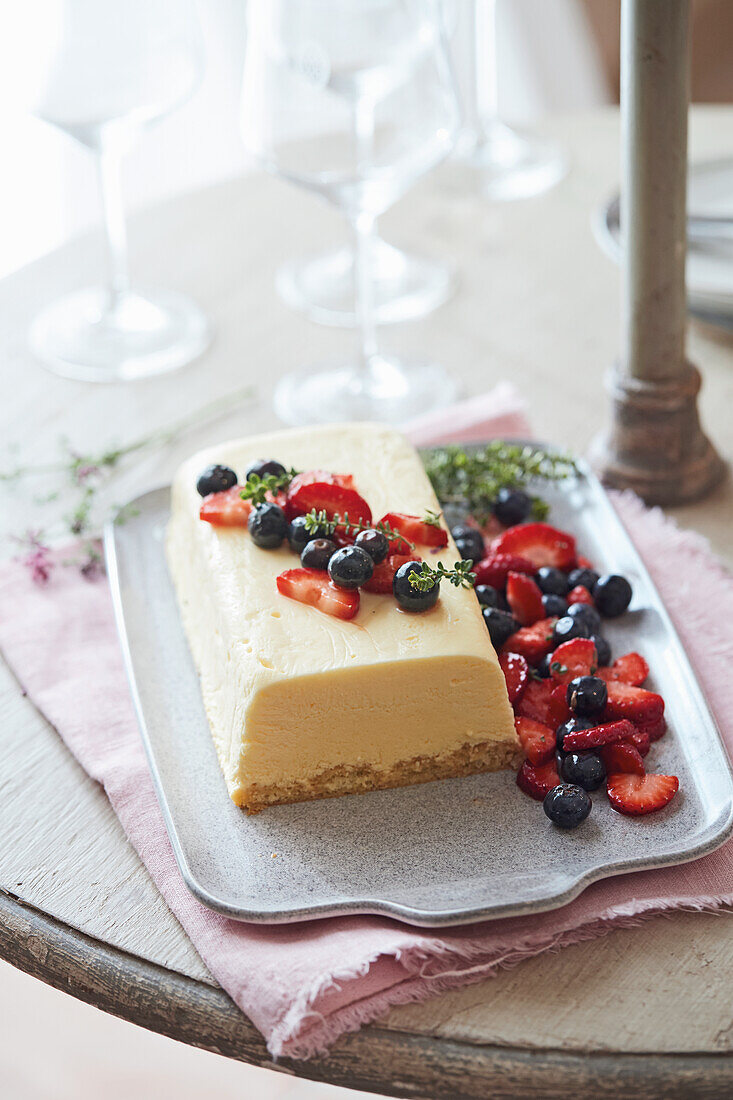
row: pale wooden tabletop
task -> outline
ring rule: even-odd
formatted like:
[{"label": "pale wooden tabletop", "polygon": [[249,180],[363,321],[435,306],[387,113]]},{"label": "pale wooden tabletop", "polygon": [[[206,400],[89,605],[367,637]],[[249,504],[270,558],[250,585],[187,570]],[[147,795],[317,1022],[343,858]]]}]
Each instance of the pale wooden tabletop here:
[{"label": "pale wooden tabletop", "polygon": [[[633,1088],[637,1095],[723,1096],[733,1088],[733,1028],[733,939],[729,916],[682,913],[533,960],[484,983],[393,1011],[380,1024],[341,1041],[327,1060],[279,1068],[336,1083],[407,1096],[565,1095],[570,1082],[594,1085],[596,1097]],[[31,359],[24,344],[28,322],[39,307],[70,287],[90,282],[101,268],[97,239],[81,239],[0,283],[0,323],[3,447],[13,445],[12,460],[47,461],[62,433],[81,449],[137,437],[252,381],[262,399],[136,467],[114,490],[116,501],[166,479],[182,455],[208,441],[275,424],[267,399],[271,380],[293,364],[347,353],[353,334],[313,325],[278,302],[272,284],[278,262],[343,238],[342,220],[307,194],[257,174],[165,203],[132,218],[132,264],[142,283],[187,291],[205,307],[216,323],[216,342],[204,359],[173,377],[125,386],[97,387],[55,379]],[[544,128],[570,152],[571,174],[542,199],[494,207],[455,191],[442,170],[381,221],[384,234],[393,242],[454,260],[462,277],[458,295],[423,322],[382,330],[385,345],[438,356],[476,393],[505,378],[522,389],[537,436],[582,452],[607,410],[602,377],[617,351],[618,271],[599,251],[590,231],[591,213],[618,181],[618,125],[614,111],[554,120]],[[268,1057],[255,1031],[216,986],[128,844],[101,790],[87,778],[2,664],[0,676],[0,955],[101,1007],[182,1039],[265,1065]],[[705,380],[701,406],[706,426],[727,461],[733,460],[733,349],[730,338],[693,324],[688,344]],[[680,522],[704,533],[723,557],[733,563],[733,489],[730,478],[706,502],[674,511]],[[695,159],[733,154],[733,108],[706,108],[693,111],[692,154]],[[5,487],[0,522],[3,533],[21,530],[34,513],[24,494]]]}]

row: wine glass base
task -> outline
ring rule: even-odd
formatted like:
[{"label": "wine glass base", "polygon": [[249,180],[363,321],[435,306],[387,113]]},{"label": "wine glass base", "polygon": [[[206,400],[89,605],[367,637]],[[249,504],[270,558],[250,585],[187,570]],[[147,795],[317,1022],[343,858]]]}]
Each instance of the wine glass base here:
[{"label": "wine glass base", "polygon": [[567,161],[561,150],[551,142],[520,133],[501,123],[492,123],[481,134],[467,133],[458,143],[453,164],[469,174],[473,185],[484,197],[497,201],[503,201],[527,198],[541,194],[559,182],[567,171]]},{"label": "wine glass base", "polygon": [[115,382],[141,379],[176,370],[200,356],[211,343],[211,330],[209,321],[197,305],[183,296],[168,291],[128,292],[122,295],[114,308],[109,310],[109,292],[96,288],[89,288],[72,293],[47,307],[32,323],[29,335],[30,349],[48,370],[64,377],[93,382]]},{"label": "wine glass base", "polygon": [[[415,319],[430,313],[454,294],[456,284],[455,271],[447,264],[406,254],[377,237],[372,241],[374,310],[376,323],[382,325]],[[291,307],[306,314],[312,320],[323,325],[347,327],[355,327],[354,251],[347,246],[312,258],[293,260],[281,266],[276,277],[276,288],[284,302]]]},{"label": "wine glass base", "polygon": [[362,420],[400,423],[451,403],[458,395],[458,384],[443,367],[431,362],[399,359],[393,356],[378,355],[373,357],[366,376],[355,363],[329,369],[322,364],[309,367],[285,376],[277,385],[274,396],[275,413],[287,424],[298,425]]}]

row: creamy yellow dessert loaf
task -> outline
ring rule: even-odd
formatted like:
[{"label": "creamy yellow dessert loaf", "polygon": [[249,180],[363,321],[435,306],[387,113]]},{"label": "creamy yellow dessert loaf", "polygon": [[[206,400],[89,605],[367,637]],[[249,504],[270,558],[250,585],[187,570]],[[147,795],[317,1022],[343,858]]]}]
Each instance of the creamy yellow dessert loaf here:
[{"label": "creamy yellow dessert loaf", "polygon": [[[220,763],[231,798],[250,813],[271,805],[373,790],[505,768],[518,763],[518,745],[504,679],[473,591],[442,583],[437,605],[425,613],[402,612],[391,595],[363,594],[357,616],[345,622],[278,593],[276,576],[301,563],[285,541],[280,549],[264,550],[255,545],[246,527],[217,527],[200,519],[197,477],[208,464],[220,463],[232,468],[243,482],[246,468],[258,458],[272,458],[300,470],[317,469],[353,475],[356,488],[371,506],[375,521],[387,512],[424,513],[439,506],[416,450],[398,433],[381,426],[357,423],[281,432],[225,443],[192,456],[178,471],[172,491],[172,512],[167,534],[167,556]],[[427,560],[452,566],[459,557],[451,539],[439,554],[423,553]]]}]

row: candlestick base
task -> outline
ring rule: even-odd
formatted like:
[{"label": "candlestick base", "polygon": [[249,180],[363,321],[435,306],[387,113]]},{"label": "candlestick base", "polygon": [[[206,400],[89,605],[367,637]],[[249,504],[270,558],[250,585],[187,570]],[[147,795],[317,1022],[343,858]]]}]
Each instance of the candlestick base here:
[{"label": "candlestick base", "polygon": [[677,504],[696,500],[707,494],[724,476],[725,465],[702,430],[698,417],[697,396],[701,383],[699,371],[687,362],[682,378],[643,382],[616,369],[609,376],[609,387],[613,402],[613,420],[610,430],[596,439],[590,449],[589,458],[604,484],[615,489],[631,488],[648,504]]}]

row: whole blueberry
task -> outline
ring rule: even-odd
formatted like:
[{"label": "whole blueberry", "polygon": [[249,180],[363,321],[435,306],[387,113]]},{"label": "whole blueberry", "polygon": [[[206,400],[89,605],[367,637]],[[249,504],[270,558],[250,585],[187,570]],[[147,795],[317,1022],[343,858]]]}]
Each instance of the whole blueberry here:
[{"label": "whole blueberry", "polygon": [[328,571],[331,581],[339,587],[347,589],[355,589],[368,582],[373,575],[374,567],[374,562],[367,552],[359,547],[354,545],[344,547],[333,554],[328,563]]},{"label": "whole blueberry", "polygon": [[452,534],[460,555],[464,559],[470,559],[474,561],[479,561],[484,557],[485,551],[484,541],[480,531],[467,525],[460,525],[454,528]]},{"label": "whole blueberry", "polygon": [[335,543],[329,539],[321,538],[316,538],[308,542],[301,553],[301,563],[303,567],[319,570],[327,570],[331,558],[337,550]]},{"label": "whole blueberry", "polygon": [[520,489],[505,488],[499,490],[496,498],[491,507],[492,513],[501,524],[508,527],[522,523],[528,518],[532,508],[532,501],[528,494]]},{"label": "whole blueberry", "polygon": [[271,460],[258,459],[249,466],[246,471],[246,480],[255,475],[261,478],[269,475],[279,477],[283,476],[286,472],[285,468],[280,462],[270,459]]},{"label": "whole blueberry", "polygon": [[581,676],[575,678],[567,685],[566,696],[568,704],[575,713],[582,716],[596,715],[603,710],[607,702],[607,687],[605,681],[599,677],[593,676]]},{"label": "whole blueberry", "polygon": [[562,597],[552,593],[542,595],[542,603],[547,617],[564,617],[568,612],[568,605],[566,600]]},{"label": "whole blueberry", "polygon": [[268,502],[256,507],[251,511],[248,520],[248,530],[255,544],[262,549],[273,549],[280,546],[288,533],[288,521],[282,509],[277,504]]},{"label": "whole blueberry", "polygon": [[329,533],[327,528],[317,528],[309,530],[306,529],[306,516],[296,516],[290,523],[288,529],[288,539],[291,549],[300,555],[307,544],[307,543],[317,538],[327,538]]},{"label": "whole blueberry", "polygon": [[595,584],[599,578],[599,574],[593,570],[588,568],[576,568],[568,574],[569,587],[573,588],[577,586],[583,586],[591,593]]},{"label": "whole blueberry", "polygon": [[215,464],[204,468],[197,481],[197,491],[203,498],[213,493],[225,491],[237,484],[237,476],[234,470],[224,465]]},{"label": "whole blueberry", "polygon": [[497,589],[490,585],[477,585],[474,590],[480,604],[484,607],[488,607],[497,608],[504,611],[508,611],[508,606],[504,597]]},{"label": "whole blueberry", "polygon": [[595,752],[573,752],[568,754],[563,754],[563,758],[560,768],[560,773],[563,779],[569,783],[578,785],[587,791],[597,790],[605,780],[606,776],[605,767],[600,757]]},{"label": "whole blueberry", "polygon": [[553,648],[555,648],[563,642],[576,638],[589,638],[590,632],[585,624],[568,615],[566,615],[557,620],[553,629]]},{"label": "whole blueberry", "polygon": [[600,577],[592,590],[596,606],[602,615],[606,617],[616,617],[622,614],[628,608],[632,595],[632,587],[626,578],[619,575],[607,574]]},{"label": "whole blueberry", "polygon": [[563,741],[564,737],[569,734],[593,728],[598,724],[587,718],[575,716],[568,719],[556,728],[556,745],[558,750],[564,754]]},{"label": "whole blueberry", "polygon": [[399,605],[403,610],[419,612],[426,611],[435,605],[439,596],[440,584],[436,579],[427,591],[422,591],[411,584],[409,580],[410,574],[414,572],[420,572],[422,563],[417,560],[403,564],[396,572],[393,579],[393,594]]},{"label": "whole blueberry", "polygon": [[583,623],[588,629],[589,635],[597,633],[601,627],[601,618],[596,609],[588,604],[582,603],[573,603],[568,607],[567,614],[577,622]]},{"label": "whole blueberry", "polygon": [[535,670],[538,676],[543,679],[549,678],[551,674],[550,667],[552,654],[547,654],[541,658],[541,659]]},{"label": "whole blueberry", "polygon": [[485,607],[482,612],[493,645],[496,650],[500,649],[507,639],[519,629],[519,624],[510,613],[497,608]]},{"label": "whole blueberry", "polygon": [[387,557],[389,550],[389,541],[383,533],[375,529],[366,529],[359,532],[355,540],[355,544],[367,553],[375,564],[379,564]]},{"label": "whole blueberry", "polygon": [[558,568],[549,566],[543,566],[537,572],[534,578],[538,586],[543,593],[555,595],[563,597],[567,595],[569,588],[568,578],[566,574]]},{"label": "whole blueberry", "polygon": [[591,639],[596,648],[597,658],[599,666],[607,666],[611,664],[612,656],[611,646],[605,637],[599,634],[592,634]]},{"label": "whole blueberry", "polygon": [[581,824],[588,816],[592,808],[592,802],[587,792],[577,785],[566,783],[560,783],[547,793],[543,802],[543,809],[548,818],[557,826],[564,829],[574,828]]}]

